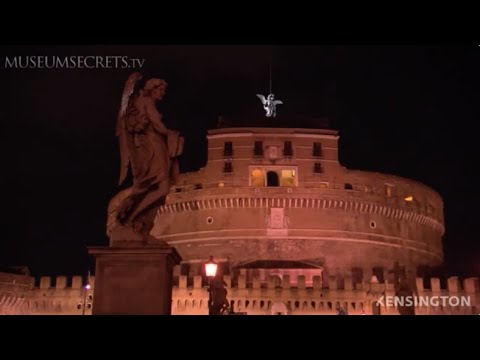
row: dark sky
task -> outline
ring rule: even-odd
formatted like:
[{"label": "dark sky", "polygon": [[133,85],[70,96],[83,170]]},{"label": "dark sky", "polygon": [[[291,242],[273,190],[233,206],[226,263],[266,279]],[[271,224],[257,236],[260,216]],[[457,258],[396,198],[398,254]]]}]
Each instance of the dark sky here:
[{"label": "dark sky", "polygon": [[272,58],[274,94],[286,104],[279,110],[285,113],[329,117],[340,133],[340,160],[347,168],[385,172],[418,180],[434,188],[443,196],[445,203],[446,232],[444,244],[447,269],[450,274],[480,273],[480,246],[476,205],[479,201],[479,177],[475,171],[478,139],[475,131],[479,118],[480,46],[270,46],[218,45],[198,46],[40,46],[0,48],[0,116],[2,169],[0,179],[3,195],[3,210],[0,243],[0,265],[28,265],[35,274],[83,274],[88,268],[86,246],[106,245],[105,224],[107,203],[117,191],[119,159],[114,129],[124,83],[132,69],[5,69],[5,56],[98,56],[117,55],[146,59],[142,71],[146,76],[164,78],[169,84],[167,95],[159,107],[169,127],[179,129],[186,138],[186,147],[181,160],[181,170],[195,170],[204,165],[206,150],[205,130],[215,127],[218,115],[263,114],[255,93],[267,93],[269,85],[269,62]]}]

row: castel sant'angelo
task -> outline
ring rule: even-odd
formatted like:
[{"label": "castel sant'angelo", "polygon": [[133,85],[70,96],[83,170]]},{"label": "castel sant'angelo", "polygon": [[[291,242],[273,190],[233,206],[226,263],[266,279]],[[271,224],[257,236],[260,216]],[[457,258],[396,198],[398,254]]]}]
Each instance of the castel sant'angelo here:
[{"label": "castel sant'angelo", "polygon": [[[424,184],[398,176],[347,169],[339,163],[339,132],[330,128],[326,119],[307,121],[283,118],[280,113],[276,118],[228,120],[220,120],[218,128],[208,131],[208,161],[199,171],[177,175],[161,205],[156,207],[149,236],[174,246],[182,258],[182,262],[174,267],[171,310],[173,315],[208,314],[208,300],[207,281],[203,266],[211,255],[217,262],[227,290],[227,298],[234,311],[250,315],[275,314],[337,314],[339,309],[349,314],[398,314],[398,309],[376,303],[382,296],[395,294],[395,278],[400,272],[416,296],[469,296],[471,303],[466,306],[415,306],[415,314],[478,314],[480,302],[479,282],[477,278],[448,277],[442,286],[439,278],[420,278],[419,268],[440,266],[443,261],[442,238],[445,231],[442,198],[436,191]],[[86,278],[44,277],[36,284],[29,275],[5,274],[0,297],[0,312],[15,314],[90,314],[95,286],[95,276],[89,277],[90,289],[85,290]]]}]

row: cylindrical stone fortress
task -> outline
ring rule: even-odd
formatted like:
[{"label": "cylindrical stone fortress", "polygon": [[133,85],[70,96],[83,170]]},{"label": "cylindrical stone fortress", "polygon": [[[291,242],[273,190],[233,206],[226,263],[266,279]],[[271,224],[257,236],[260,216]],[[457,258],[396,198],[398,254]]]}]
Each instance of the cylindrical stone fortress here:
[{"label": "cylindrical stone fortress", "polygon": [[418,182],[396,176],[345,169],[338,161],[338,133],[334,130],[282,128],[230,128],[211,130],[208,134],[208,163],[198,172],[182,174],[168,196],[165,205],[159,209],[152,235],[175,246],[185,261],[193,263],[204,261],[212,255],[219,260],[228,260],[234,266],[258,260],[300,260],[323,268],[332,273],[350,271],[355,268],[391,268],[396,261],[413,268],[422,265],[436,266],[443,262],[442,237],[444,232],[443,201],[434,190]]}]

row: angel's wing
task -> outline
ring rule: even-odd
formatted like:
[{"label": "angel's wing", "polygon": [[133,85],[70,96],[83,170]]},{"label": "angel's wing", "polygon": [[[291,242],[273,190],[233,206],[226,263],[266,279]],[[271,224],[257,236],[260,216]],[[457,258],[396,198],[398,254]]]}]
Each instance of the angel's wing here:
[{"label": "angel's wing", "polygon": [[127,176],[129,163],[129,158],[127,142],[127,136],[125,128],[125,123],[126,122],[122,121],[126,113],[129,104],[130,98],[134,91],[135,87],[137,83],[142,77],[139,72],[134,72],[128,79],[124,87],[124,90],[122,96],[121,105],[117,119],[116,134],[119,139],[121,164],[119,183],[121,185]]},{"label": "angel's wing", "polygon": [[274,103],[274,105],[282,104],[284,103],[280,100],[276,100],[272,103]]},{"label": "angel's wing", "polygon": [[120,127],[121,120],[125,114],[129,103],[130,98],[134,90],[136,84],[143,76],[138,72],[134,72],[136,73],[131,74],[124,86],[124,90],[122,96],[121,105],[117,119],[117,125],[116,132],[117,136],[119,135]]},{"label": "angel's wing", "polygon": [[263,105],[267,104],[266,103],[266,100],[264,96],[260,94],[256,94],[257,97],[261,100]]}]

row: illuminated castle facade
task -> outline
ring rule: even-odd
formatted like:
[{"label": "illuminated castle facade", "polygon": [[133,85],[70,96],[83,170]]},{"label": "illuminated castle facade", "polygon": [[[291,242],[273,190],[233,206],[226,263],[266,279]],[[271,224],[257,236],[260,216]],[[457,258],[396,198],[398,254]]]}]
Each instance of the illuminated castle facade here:
[{"label": "illuminated castle facade", "polygon": [[[183,258],[183,263],[175,268],[172,307],[172,314],[208,314],[208,294],[202,265],[212,256],[218,262],[228,289],[228,299],[236,311],[249,314],[335,314],[339,305],[351,314],[370,314],[379,297],[394,293],[390,271],[395,263],[401,264],[413,282],[417,295],[435,296],[452,294],[470,296],[470,306],[448,307],[417,307],[416,314],[471,314],[479,311],[480,301],[478,278],[460,279],[450,276],[442,290],[438,277],[430,279],[415,278],[419,267],[440,265],[443,261],[442,238],[444,232],[443,199],[431,188],[412,180],[386,174],[347,170],[338,161],[338,132],[329,129],[273,128],[242,127],[210,130],[208,134],[208,160],[206,166],[197,172],[182,174],[158,212],[151,234],[175,247]],[[62,277],[53,284],[50,278],[43,278],[36,287],[30,280],[30,290],[23,292],[23,301],[14,306],[12,299],[0,298],[0,309],[12,313],[90,313],[89,298],[94,286],[86,294],[80,277],[68,284]],[[377,311],[387,314],[396,314],[396,308],[382,307]]]}]

